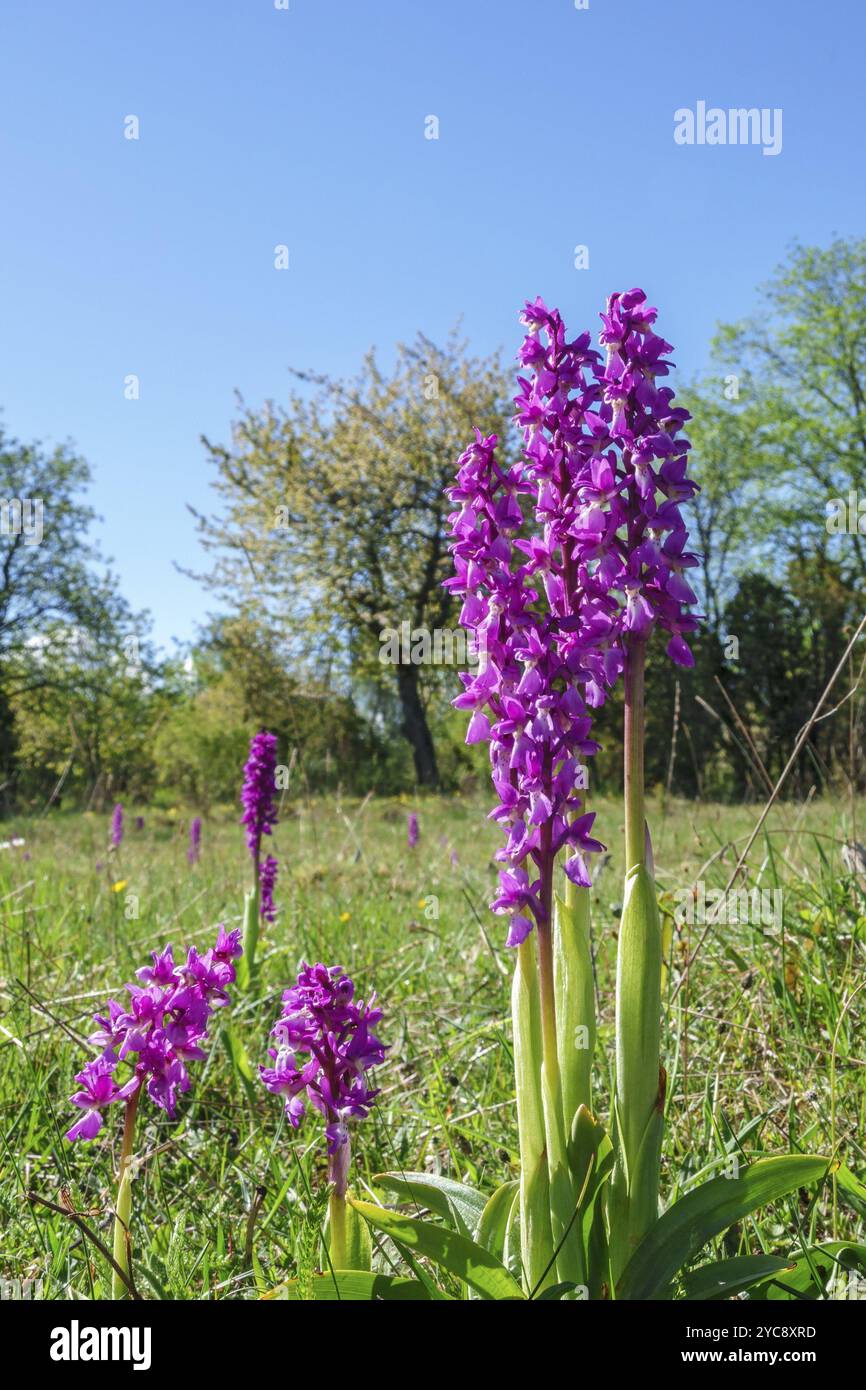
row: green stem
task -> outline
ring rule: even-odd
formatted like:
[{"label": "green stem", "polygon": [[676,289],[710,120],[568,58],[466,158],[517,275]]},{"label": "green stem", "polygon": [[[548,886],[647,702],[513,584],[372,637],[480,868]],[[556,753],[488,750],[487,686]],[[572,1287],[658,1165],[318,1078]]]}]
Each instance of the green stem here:
[{"label": "green stem", "polygon": [[332,1266],[334,1270],[345,1270],[348,1266],[346,1223],[347,1219],[347,1205],[345,1196],[332,1191],[329,1197],[329,1251]]},{"label": "green stem", "polygon": [[[530,936],[519,945],[512,987],[513,1042],[521,1176],[520,1181],[521,1253],[527,1292],[539,1283],[549,1265],[553,1248],[551,1233],[548,1174],[542,1084],[542,1045],[536,944]],[[552,1273],[546,1283],[556,1282]]]},{"label": "green stem", "polygon": [[328,1174],[331,1186],[329,1197],[329,1252],[333,1270],[344,1270],[352,1267],[349,1258],[347,1226],[347,1205],[346,1198],[350,1157],[349,1139],[346,1139],[328,1159]]},{"label": "green stem", "polygon": [[255,977],[256,953],[260,924],[260,885],[256,867],[254,884],[251,890],[245,895],[243,941],[244,954],[241,960],[241,968],[239,972],[239,980],[243,986],[248,987],[254,983]]},{"label": "green stem", "polygon": [[[139,1088],[127,1101],[125,1106],[123,1134],[118,1175],[118,1188],[116,1201],[113,1240],[113,1256],[116,1263],[129,1278],[131,1273],[131,1262],[129,1256],[129,1236],[132,1205],[132,1190],[131,1167],[133,1151],[135,1126],[140,1092]],[[112,1273],[112,1296],[114,1300],[125,1299],[130,1296],[128,1288],[115,1269]]]},{"label": "green stem", "polygon": [[541,920],[536,927],[542,1047],[541,1087],[549,1180],[549,1196],[552,1239],[555,1247],[562,1245],[556,1260],[556,1275],[563,1281],[584,1282],[578,1231],[573,1222],[575,1195],[568,1164],[567,1137],[563,1113],[561,1077],[558,1046],[553,925],[553,880],[552,827],[548,821],[542,831],[540,850],[540,900],[542,907]]},{"label": "green stem", "polygon": [[626,871],[645,863],[646,851],[644,767],[645,713],[645,641],[633,641],[627,648],[624,687],[625,712],[624,727],[625,758],[624,767]]}]

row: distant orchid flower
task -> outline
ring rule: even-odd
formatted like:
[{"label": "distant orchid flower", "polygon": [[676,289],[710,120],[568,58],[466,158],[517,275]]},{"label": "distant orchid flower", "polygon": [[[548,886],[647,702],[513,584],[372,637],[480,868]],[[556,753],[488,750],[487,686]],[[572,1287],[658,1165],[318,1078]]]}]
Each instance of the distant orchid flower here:
[{"label": "distant orchid flower", "polygon": [[272,855],[268,855],[261,865],[259,878],[260,890],[260,914],[263,919],[270,923],[274,921],[276,916],[276,910],[273,899],[274,889],[278,872],[278,860]]},{"label": "distant orchid flower", "polygon": [[247,831],[247,844],[258,871],[262,836],[271,834],[278,817],[275,799],[275,779],[277,748],[277,737],[265,730],[261,730],[251,740],[248,758],[244,770],[244,781],[242,793],[243,816],[241,820]]},{"label": "distant orchid flower", "polygon": [[137,815],[134,820],[134,827],[137,832],[143,831],[145,826],[145,821],[143,816]]},{"label": "distant orchid flower", "polygon": [[124,816],[122,803],[117,803],[114,808],[112,816],[110,838],[111,845],[114,849],[118,849],[122,843],[124,832]]},{"label": "distant orchid flower", "polygon": [[200,855],[202,824],[201,817],[195,816],[190,824],[189,841],[189,845],[187,854],[188,862],[192,865],[198,862]]},{"label": "distant orchid flower", "polygon": [[246,955],[244,982],[251,981],[255,970],[255,956],[261,920],[273,922],[275,914],[273,893],[278,867],[276,858],[271,854],[262,860],[262,837],[271,835],[278,820],[278,810],[275,797],[275,779],[278,741],[275,735],[263,729],[252,738],[244,771],[244,780],[241,799],[243,808],[242,822],[247,832],[247,843],[253,863],[253,885],[245,900],[244,923],[244,939]]},{"label": "distant orchid flower", "polygon": [[284,1099],[286,1117],[293,1128],[301,1126],[309,1102],[324,1118],[332,1189],[330,1203],[332,1261],[335,1268],[346,1268],[346,1199],[350,1154],[349,1125],[353,1120],[366,1117],[378,1092],[367,1085],[364,1073],[384,1060],[387,1049],[371,1030],[382,1019],[373,994],[367,1003],[355,999],[355,983],[338,967],[303,964],[295,984],[283,993],[283,1013],[271,1033],[277,1045],[269,1049],[272,1066],[259,1066],[261,1080],[269,1091]]},{"label": "distant orchid flower", "polygon": [[419,842],[420,836],[419,820],[416,812],[411,812],[407,819],[407,842],[410,849],[416,848]]}]

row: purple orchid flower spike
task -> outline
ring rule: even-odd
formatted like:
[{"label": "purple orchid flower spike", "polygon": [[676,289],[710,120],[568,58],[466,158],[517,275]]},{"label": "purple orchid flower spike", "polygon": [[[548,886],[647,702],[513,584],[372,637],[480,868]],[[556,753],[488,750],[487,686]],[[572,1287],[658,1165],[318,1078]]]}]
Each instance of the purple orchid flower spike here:
[{"label": "purple orchid flower spike", "polygon": [[260,870],[260,915],[265,921],[272,923],[276,917],[276,910],[273,897],[278,871],[278,860],[272,855],[268,855],[261,865]]},{"label": "purple orchid flower spike", "polygon": [[[139,983],[126,984],[127,1004],[110,999],[105,1014],[93,1016],[97,1027],[88,1040],[101,1052],[74,1077],[81,1087],[72,1097],[72,1103],[84,1112],[65,1134],[69,1142],[94,1140],[102,1129],[105,1111],[116,1102],[124,1102],[124,1121],[114,1227],[112,1288],[114,1298],[127,1298],[132,1288],[129,1272],[132,1195],[131,1172],[137,1111],[143,1093],[172,1120],[180,1096],[190,1088],[189,1064],[204,1059],[209,1021],[213,1010],[229,1004],[228,988],[235,980],[235,961],[241,956],[240,931],[227,932],[221,924],[215,945],[202,956],[191,946],[183,964],[175,964],[171,946],[151,952],[151,964],[136,971]],[[126,1079],[116,1079],[120,1068]]]},{"label": "purple orchid flower spike", "polygon": [[243,809],[242,824],[246,827],[248,847],[258,869],[261,851],[262,835],[271,835],[278,818],[275,796],[275,778],[277,751],[277,737],[266,730],[262,730],[251,739],[248,758],[244,770],[244,781],[241,798]]},{"label": "purple orchid flower spike", "polygon": [[[581,1106],[590,1114],[594,1010],[589,929],[590,857],[605,848],[593,833],[594,813],[585,807],[586,765],[600,747],[591,735],[593,714],[624,677],[626,717],[626,852],[629,865],[638,864],[644,843],[642,798],[628,792],[642,779],[643,653],[654,627],[667,630],[669,656],[683,666],[693,662],[686,638],[698,625],[688,571],[695,566],[680,508],[697,490],[687,475],[688,442],[681,433],[689,414],[673,404],[668,343],[653,331],[656,313],[639,289],[609,299],[597,352],[588,333],[569,339],[561,315],[538,298],[525,304],[515,420],[523,433],[523,458],[503,463],[495,436],[477,435],[458,461],[456,484],[448,490],[454,575],[444,585],[463,600],[460,617],[481,657],[475,670],[461,675],[463,690],[452,703],[468,712],[467,744],[487,742],[497,803],[489,815],[502,827],[500,890],[490,906],[510,920],[506,945],[517,948],[514,988],[514,1036],[522,1162],[527,1175],[547,1163],[551,1203],[546,1216],[521,1210],[523,1258],[531,1288],[550,1275],[581,1283],[582,1261],[572,1224],[579,1188],[569,1190],[567,1144]],[[538,1222],[549,1220],[552,1255],[539,1259]],[[653,1073],[651,1105],[657,1104],[658,1068],[650,1058],[643,1073]],[[562,889],[555,890],[555,866],[564,854]],[[586,1047],[574,1049],[573,1026],[586,1034]],[[658,983],[661,969],[650,960],[647,973]],[[629,1171],[637,1172],[637,1154],[630,1152]]]},{"label": "purple orchid flower spike", "polygon": [[[73,1102],[82,1106],[81,1096],[87,1096],[88,1124],[80,1121],[67,1132],[69,1140],[93,1138],[102,1126],[91,1117],[119,1100],[128,1100],[142,1087],[170,1119],[174,1118],[178,1094],[189,1089],[187,1062],[205,1057],[201,1044],[206,1040],[212,1011],[229,1003],[228,986],[235,982],[235,961],[242,955],[239,930],[228,932],[221,925],[215,946],[201,955],[191,946],[183,963],[176,966],[171,946],[151,952],[151,964],[136,971],[138,983],[125,986],[129,999],[125,1005],[112,998],[104,1015],[94,1015],[97,1027],[87,1040],[101,1049],[101,1055],[76,1077],[84,1087]],[[127,1063],[134,1072],[126,1084],[118,1086],[112,1078],[120,1063]]]},{"label": "purple orchid flower spike", "polygon": [[187,855],[190,865],[194,865],[199,861],[201,848],[202,818],[196,815],[193,819],[190,825],[189,840]]},{"label": "purple orchid flower spike", "polygon": [[252,738],[244,771],[244,780],[241,798],[243,809],[242,823],[247,830],[247,843],[253,863],[253,886],[246,896],[244,913],[245,969],[241,982],[247,984],[254,979],[256,951],[261,921],[274,922],[276,913],[273,897],[279,863],[274,855],[262,856],[262,838],[271,834],[278,821],[278,811],[275,796],[278,740],[275,735],[263,729]]},{"label": "purple orchid flower spike", "polygon": [[283,1098],[286,1117],[294,1130],[302,1124],[309,1103],[322,1115],[327,1146],[329,1177],[332,1187],[329,1199],[331,1260],[335,1269],[347,1268],[347,1195],[350,1154],[350,1123],[367,1116],[378,1092],[367,1084],[366,1072],[384,1061],[387,1049],[372,1030],[382,1017],[373,994],[367,1002],[355,998],[355,982],[338,967],[303,964],[295,984],[283,993],[283,1011],[271,1034],[277,1045],[269,1049],[270,1065],[260,1065],[260,1078],[270,1092]]}]

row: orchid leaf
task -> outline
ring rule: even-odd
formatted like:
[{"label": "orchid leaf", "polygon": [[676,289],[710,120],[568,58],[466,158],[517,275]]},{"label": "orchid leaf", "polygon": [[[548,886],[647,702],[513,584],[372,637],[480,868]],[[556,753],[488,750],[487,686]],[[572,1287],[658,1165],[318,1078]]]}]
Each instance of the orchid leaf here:
[{"label": "orchid leaf", "polygon": [[613,1207],[610,1223],[611,1265],[616,1280],[657,1217],[660,1157],[664,1103],[663,1075],[660,1065],[661,966],[661,927],[654,881],[646,866],[640,863],[627,872],[617,954],[616,1017],[616,1140],[618,1163],[612,1178],[611,1196]]},{"label": "orchid leaf", "polygon": [[749,1301],[781,1301],[801,1299],[822,1300],[834,1275],[849,1274],[857,1269],[866,1276],[866,1245],[854,1242],[838,1241],[824,1243],[809,1249],[787,1264],[785,1270],[776,1272],[751,1288],[748,1294]]},{"label": "orchid leaf", "polygon": [[576,1292],[579,1299],[585,1296],[581,1287],[571,1282],[562,1282],[546,1287],[537,1297],[536,1301],[561,1301],[569,1295]]},{"label": "orchid leaf", "polygon": [[704,1265],[684,1276],[682,1280],[680,1297],[689,1301],[702,1301],[724,1299],[755,1284],[768,1275],[775,1274],[784,1277],[783,1272],[792,1268],[791,1261],[775,1256],[762,1254],[738,1256]]},{"label": "orchid leaf", "polygon": [[706,1244],[752,1211],[799,1188],[819,1182],[827,1173],[829,1159],[822,1157],[790,1155],[763,1159],[743,1168],[737,1177],[720,1176],[691,1191],[672,1205],[649,1230],[632,1256],[617,1285],[616,1297],[627,1300],[650,1300],[667,1297],[665,1292],[677,1274]]},{"label": "orchid leaf", "polygon": [[454,1275],[488,1300],[523,1300],[524,1296],[518,1284],[502,1263],[481,1246],[464,1235],[432,1222],[424,1221],[349,1197],[350,1203],[370,1224],[413,1253],[429,1259],[440,1268]]},{"label": "orchid leaf", "polygon": [[594,987],[590,943],[590,891],[568,882],[564,901],[556,896],[553,931],[554,977],[556,1012],[557,1048],[561,1077],[563,1115],[566,1129],[570,1129],[573,1118],[582,1104],[589,1109],[591,1103],[590,1082],[596,1035]]},{"label": "orchid leaf", "polygon": [[866,1187],[846,1165],[840,1164],[834,1175],[837,1188],[843,1195],[843,1199],[860,1217],[866,1217]]},{"label": "orchid leaf", "polygon": [[509,1217],[513,1206],[515,1196],[519,1191],[519,1181],[513,1180],[501,1185],[488,1200],[484,1207],[475,1232],[475,1237],[479,1243],[493,1255],[504,1262],[505,1241]]},{"label": "orchid leaf", "polygon": [[[312,1281],[312,1296],[315,1301],[429,1301],[429,1296],[423,1284],[418,1280],[360,1271],[336,1271],[332,1273],[314,1275]],[[304,1301],[303,1292],[298,1280],[291,1280],[270,1290],[262,1296],[263,1301]]]},{"label": "orchid leaf", "polygon": [[369,1227],[362,1217],[347,1202],[345,1212],[346,1269],[369,1272],[372,1265],[372,1244]]},{"label": "orchid leaf", "polygon": [[374,1184],[404,1200],[427,1208],[446,1221],[449,1226],[464,1235],[473,1237],[478,1229],[486,1204],[485,1195],[470,1187],[451,1179],[434,1174],[410,1171],[398,1173],[381,1173],[374,1177]]},{"label": "orchid leaf", "polygon": [[502,1257],[502,1262],[512,1275],[519,1281],[523,1276],[524,1269],[521,1244],[521,1191],[519,1183],[514,1195],[508,1213]]},{"label": "orchid leaf", "polygon": [[524,1172],[521,1178],[520,1199],[521,1221],[521,1261],[527,1286],[530,1291],[554,1282],[555,1276],[550,1267],[554,1249],[552,1237],[549,1196],[549,1179],[546,1153],[542,1150],[534,1172]]},{"label": "orchid leaf", "polygon": [[518,948],[511,994],[516,1098],[521,1167],[523,1173],[534,1174],[545,1149],[545,1132],[541,1080],[543,1054],[538,976],[534,942],[526,940]]}]

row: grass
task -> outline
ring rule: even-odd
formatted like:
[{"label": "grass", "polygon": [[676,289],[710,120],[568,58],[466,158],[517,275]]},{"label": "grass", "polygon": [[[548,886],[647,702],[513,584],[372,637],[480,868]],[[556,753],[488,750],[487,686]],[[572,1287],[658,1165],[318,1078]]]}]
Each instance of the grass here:
[{"label": "grass", "polygon": [[[375,1112],[356,1134],[352,1181],[368,1196],[377,1196],[373,1176],[384,1169],[432,1169],[490,1190],[517,1172],[509,1009],[511,963],[500,921],[488,912],[498,835],[479,800],[344,800],[287,803],[275,839],[281,863],[279,920],[262,938],[260,996],[236,996],[232,1022],[253,1063],[263,1059],[282,991],[303,958],[343,964],[365,994],[376,989],[386,1016],[379,1031],[391,1047]],[[782,891],[782,925],[739,922],[712,926],[687,975],[682,971],[704,928],[674,922],[677,893],[699,879],[709,887],[724,887],[757,814],[756,808],[667,803],[658,797],[651,811],[657,877],[667,928],[665,1053],[669,1097],[662,1181],[668,1201],[702,1173],[721,1170],[736,1153],[836,1152],[862,1177],[866,1064],[862,1052],[866,885],[844,869],[839,852],[859,808],[826,801],[775,809],[749,855],[748,886]],[[62,813],[5,827],[1,838],[24,837],[25,847],[0,849],[0,1264],[4,1280],[35,1280],[42,1298],[109,1296],[106,1263],[63,1209],[76,1211],[103,1241],[109,1241],[121,1115],[116,1106],[96,1143],[65,1143],[73,1075],[87,1058],[91,1015],[160,944],[207,946],[217,922],[238,923],[248,870],[241,833],[230,810],[205,822],[201,864],[186,863],[186,813],[143,810],[145,828],[135,831],[131,807],[121,852],[107,854],[108,816]],[[147,1101],[141,1108],[133,1224],[135,1279],[143,1297],[250,1298],[321,1265],[325,1155],[315,1116],[295,1135],[285,1126],[279,1101],[257,1085],[248,1094],[235,1080],[224,1039],[217,1034],[173,1125]],[[862,1239],[863,1219],[828,1182],[816,1202],[796,1197],[756,1216],[717,1243],[720,1254],[787,1252],[805,1238]],[[595,958],[601,1026],[595,1085],[599,1112],[607,1117],[611,1083],[613,992],[621,861],[614,850],[593,889]],[[598,830],[614,846],[621,838],[621,805],[600,801]],[[414,852],[406,848],[406,816],[418,809],[422,840]],[[396,1265],[392,1246],[376,1255],[383,1270]],[[57,1205],[58,1212],[27,1199],[29,1191]]]}]

